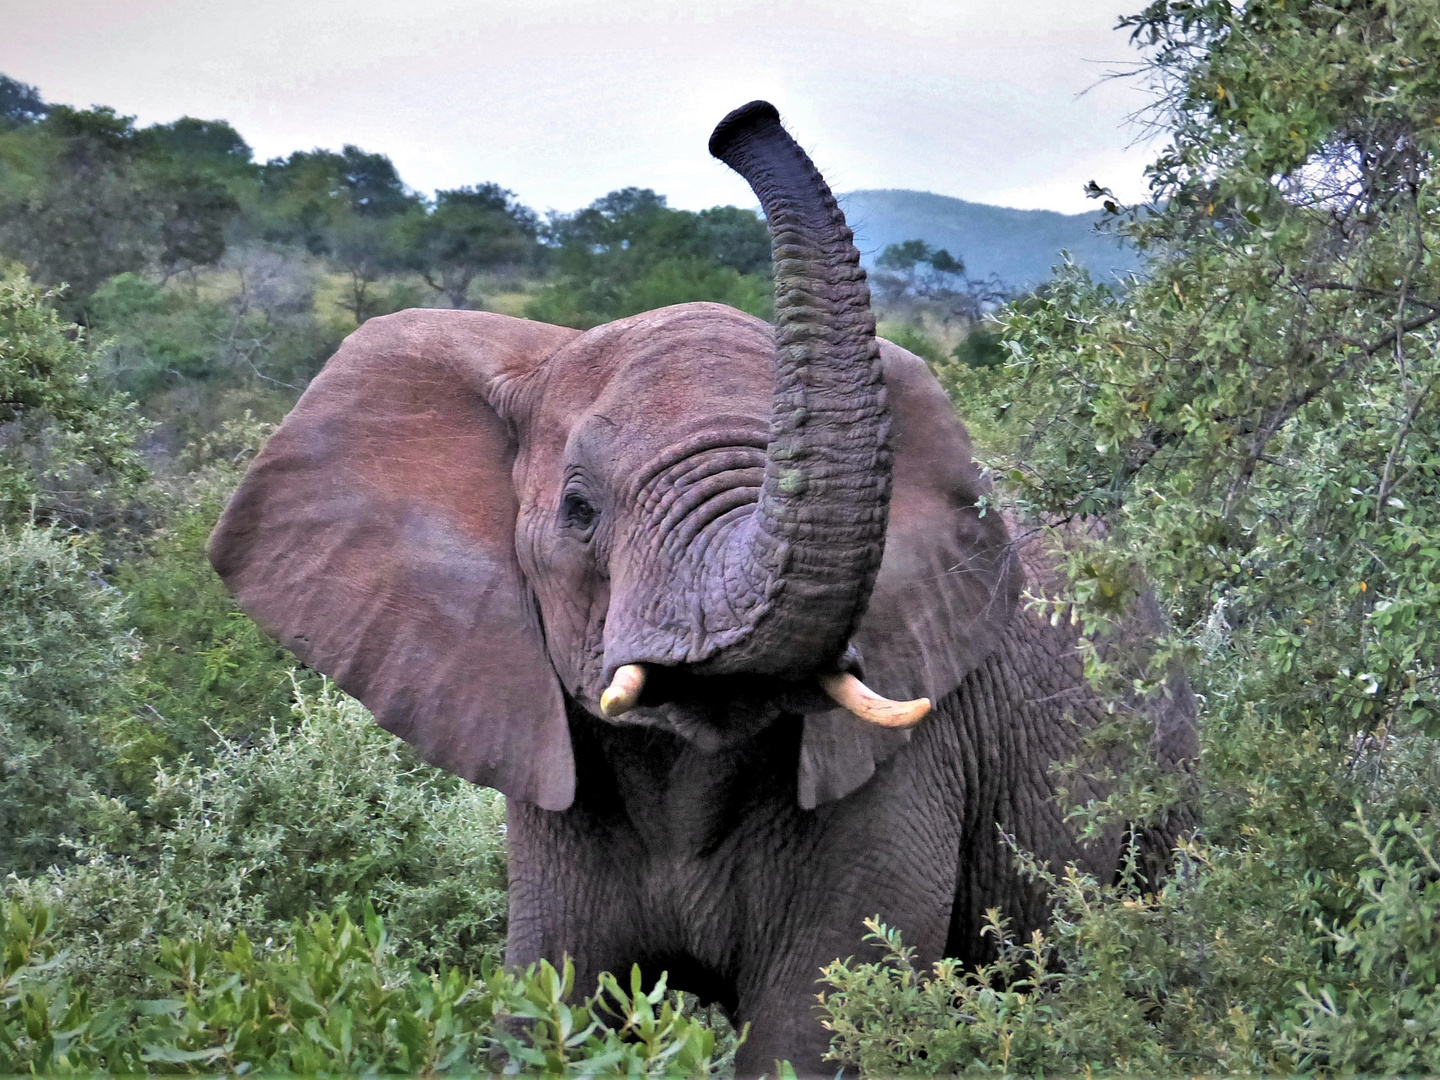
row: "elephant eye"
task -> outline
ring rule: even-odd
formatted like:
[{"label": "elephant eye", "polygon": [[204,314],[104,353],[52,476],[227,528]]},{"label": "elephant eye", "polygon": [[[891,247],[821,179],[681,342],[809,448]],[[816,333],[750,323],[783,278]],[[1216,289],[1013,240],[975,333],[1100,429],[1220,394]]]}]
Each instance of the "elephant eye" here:
[{"label": "elephant eye", "polygon": [[562,525],[588,531],[594,524],[599,512],[580,494],[574,491],[565,493],[560,508],[560,519]]}]

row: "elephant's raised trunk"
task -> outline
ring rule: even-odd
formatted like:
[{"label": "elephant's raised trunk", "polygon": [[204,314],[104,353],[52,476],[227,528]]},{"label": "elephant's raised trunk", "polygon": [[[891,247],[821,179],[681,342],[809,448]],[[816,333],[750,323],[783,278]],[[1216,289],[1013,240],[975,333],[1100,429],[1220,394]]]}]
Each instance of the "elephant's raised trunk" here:
[{"label": "elephant's raised trunk", "polygon": [[822,176],[782,126],[774,106],[758,100],[734,111],[718,125],[710,141],[711,152],[746,178],[761,201],[772,237],[777,317],[775,383],[762,494],[755,512],[714,555],[705,573],[715,575],[737,621],[710,637],[711,650],[700,666],[710,672],[750,671],[795,676],[838,661],[867,604],[883,554],[891,487],[889,417],[869,292],[850,229]]}]

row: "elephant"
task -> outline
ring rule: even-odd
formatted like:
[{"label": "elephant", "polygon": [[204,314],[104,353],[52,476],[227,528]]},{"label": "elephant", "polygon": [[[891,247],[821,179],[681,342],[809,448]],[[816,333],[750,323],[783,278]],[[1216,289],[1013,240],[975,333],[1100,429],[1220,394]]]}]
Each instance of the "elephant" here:
[{"label": "elephant", "polygon": [[[736,1067],[757,1073],[779,1057],[818,1073],[829,1041],[815,1009],[821,965],[862,951],[863,919],[874,915],[902,931],[920,960],[982,957],[981,913],[998,906],[1023,930],[1045,920],[1045,895],[1015,871],[1001,832],[1046,860],[1113,876],[1126,841],[1118,831],[1083,844],[1066,822],[1051,773],[1103,715],[1068,626],[1055,627],[1020,602],[1056,565],[1043,542],[1008,525],[949,400],[923,360],[877,336],[864,271],[843,214],[818,171],[767,102],[750,102],[718,124],[709,150],[751,183],[773,235],[775,325],[717,303],[684,303],[581,331],[484,312],[418,309],[370,319],[344,342],[256,458],[213,532],[208,555],[241,606],[303,661],[331,677],[429,762],[506,794],[511,896],[506,962],[573,959],[577,987],[632,964],[715,1003],[749,1030]],[[1157,752],[1176,762],[1193,752],[1193,703],[1180,676],[1157,713]],[[1099,779],[1081,777],[1071,797],[1101,793]]]}]

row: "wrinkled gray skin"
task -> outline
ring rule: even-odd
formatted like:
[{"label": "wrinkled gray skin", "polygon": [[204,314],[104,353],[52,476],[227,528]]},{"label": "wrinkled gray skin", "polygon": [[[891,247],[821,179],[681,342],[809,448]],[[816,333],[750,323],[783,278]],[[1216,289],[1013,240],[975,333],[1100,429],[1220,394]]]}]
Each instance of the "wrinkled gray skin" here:
[{"label": "wrinkled gray skin", "polygon": [[[818,174],[764,103],[751,103],[720,124],[711,149],[750,180],[768,214],[776,256],[777,327],[718,305],[688,303],[582,333],[479,312],[414,311],[369,321],[341,347],[253,466],[212,536],[211,559],[245,608],[305,661],[328,673],[431,761],[509,795],[510,963],[574,957],[578,987],[635,963],[715,1002],[752,1029],[738,1066],[756,1073],[781,1056],[818,1073],[827,1037],[814,1014],[817,972],[831,959],[862,954],[862,919],[874,915],[902,931],[921,959],[981,956],[981,912],[999,906],[1022,932],[1044,920],[1043,897],[1018,878],[1000,841],[1001,829],[1057,867],[1069,860],[1104,878],[1116,872],[1120,836],[1080,846],[1064,821],[1048,772],[1102,715],[1067,628],[1053,629],[1017,604],[1022,587],[1045,590],[1053,559],[978,504],[987,493],[964,430],[923,361],[875,336],[867,289],[845,221]],[[848,669],[891,698],[932,697],[937,708],[910,732],[876,728],[837,708],[817,690],[816,675]],[[1173,763],[1193,753],[1193,704],[1179,675],[1154,704],[1157,755]],[[597,704],[616,668],[640,662],[651,675],[636,709],[606,721]],[[1141,640],[1160,625],[1152,601],[1128,631]],[[1100,793],[1081,778],[1073,797]]]}]

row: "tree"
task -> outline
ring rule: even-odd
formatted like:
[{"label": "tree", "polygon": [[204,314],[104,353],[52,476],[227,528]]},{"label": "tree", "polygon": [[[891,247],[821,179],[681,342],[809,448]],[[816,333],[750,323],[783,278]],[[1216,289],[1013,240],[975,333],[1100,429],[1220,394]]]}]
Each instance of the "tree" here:
[{"label": "tree", "polygon": [[239,204],[222,183],[210,177],[184,171],[164,178],[156,187],[155,196],[161,213],[158,262],[166,277],[180,269],[218,263],[226,248],[225,228],[232,216],[238,212]]},{"label": "tree", "polygon": [[136,142],[132,118],[120,116],[110,109],[76,110],[63,106],[51,106],[45,119],[13,134],[26,140],[20,167],[24,173],[9,190],[0,191],[0,244],[24,261],[36,279],[51,285],[68,284],[67,310],[75,314],[98,285],[115,274],[144,268],[157,254],[160,216],[135,165]]},{"label": "tree", "polygon": [[413,218],[409,238],[410,258],[431,288],[445,296],[453,308],[467,307],[471,282],[481,273],[507,268],[517,270],[535,262],[538,219],[533,211],[517,202],[514,193],[490,182],[479,186],[437,191],[433,211]]},{"label": "tree", "polygon": [[[1150,171],[1150,200],[1128,209],[1096,185],[1115,225],[1148,255],[1147,272],[1120,293],[1072,269],[1001,315],[1010,361],[998,369],[953,371],[951,384],[1002,450],[994,461],[1038,525],[1064,525],[1091,538],[1071,555],[1069,593],[1053,614],[1098,631],[1135,601],[1138,582],[1153,581],[1175,629],[1163,665],[1187,659],[1205,704],[1195,804],[1203,810],[1203,835],[1162,900],[1112,893],[1110,906],[1069,907],[1065,918],[1086,921],[1066,961],[1082,982],[1103,970],[1156,971],[1151,992],[1138,979],[1109,999],[1159,1002],[1124,1038],[1150,1040],[1152,1070],[1273,1068],[1363,1072],[1426,1071],[1439,1067],[1433,909],[1440,746],[1440,266],[1440,3],[1371,4],[1336,0],[1159,0],[1126,21],[1162,94],[1152,117],[1169,139]],[[1170,798],[1159,778],[1140,770],[1113,800],[1078,810],[1092,821],[1143,820]],[[1151,686],[1161,669],[1123,679],[1097,651],[1092,672],[1118,692]],[[1080,995],[1047,1006],[1052,1016],[1080,1007]]]},{"label": "tree", "polygon": [[0,126],[15,126],[37,122],[46,116],[48,107],[41,97],[37,88],[0,73]]},{"label": "tree", "polygon": [[1010,295],[996,279],[978,280],[968,277],[964,262],[944,249],[937,249],[917,238],[888,245],[876,259],[872,282],[879,302],[891,305],[918,302],[933,309],[938,308],[945,320],[958,317],[963,323],[974,324]]},{"label": "tree", "polygon": [[298,151],[285,158],[274,158],[260,168],[261,233],[271,240],[302,243],[314,254],[329,253],[330,227],[351,228],[339,222],[347,214],[375,220],[387,219],[415,211],[421,200],[407,191],[392,162],[385,155],[367,152],[347,143],[339,154],[328,150]]},{"label": "tree", "polygon": [[381,299],[374,288],[384,275],[403,268],[406,260],[401,237],[402,225],[396,219],[351,212],[338,213],[323,233],[326,251],[347,275],[347,286],[342,303],[358,324],[381,312]]},{"label": "tree", "polygon": [[346,143],[336,161],[338,172],[353,211],[363,216],[380,218],[403,213],[413,208],[418,200],[407,191],[393,164],[386,155],[366,152]]},{"label": "tree", "polygon": [[[1201,829],[1163,886],[1051,877],[1057,918],[1045,938],[1015,943],[999,922],[992,929],[1001,959],[985,970],[915,972],[890,933],[887,964],[837,966],[828,974],[845,1053],[879,1074],[981,1067],[1014,1072],[1428,1074],[1440,1069],[1440,980],[1436,944],[1440,824],[1440,258],[1440,1],[1158,0],[1124,22],[1146,54],[1142,69],[1161,93],[1151,118],[1168,141],[1151,169],[1148,202],[1128,209],[1097,184],[1114,226],[1139,244],[1149,263],[1123,291],[1096,284],[1074,268],[1000,312],[1007,364],[944,372],[1032,528],[1060,528],[1071,540],[1067,591],[1050,613],[1096,634],[1132,605],[1147,580],[1173,622],[1173,639],[1148,672],[1122,671],[1098,648],[1088,666],[1118,700],[1151,690],[1163,670],[1185,661],[1200,693],[1202,749],[1188,800],[1202,812]],[[1090,823],[1146,821],[1176,796],[1163,777],[1139,767],[1109,800],[1072,809]],[[1118,715],[1110,738],[1145,743]]]},{"label": "tree", "polygon": [[771,271],[771,241],[765,221],[752,211],[733,206],[719,206],[698,212],[694,253],[710,258],[719,265],[743,275],[769,276]]},{"label": "tree", "polygon": [[227,124],[189,120],[137,130],[132,120],[107,109],[79,110],[53,105],[42,118],[10,133],[14,151],[7,164],[14,173],[0,193],[0,243],[21,258],[37,279],[53,285],[68,284],[67,313],[83,317],[90,296],[106,280],[118,274],[158,268],[164,275],[215,262],[224,254],[226,230],[240,207],[230,185],[250,182],[247,147]]},{"label": "tree", "polygon": [[156,124],[139,132],[148,145],[163,154],[195,164],[202,164],[225,170],[249,171],[252,165],[252,149],[228,122],[216,120],[202,120],[186,116],[167,124]]},{"label": "tree", "polygon": [[530,317],[584,328],[666,304],[703,300],[725,303],[767,318],[773,309],[769,276],[769,234],[763,222],[751,212],[732,207],[716,207],[698,214],[669,208],[664,197],[649,189],[627,188],[610,193],[572,215],[552,215],[542,232],[556,278],[526,310]]}]

